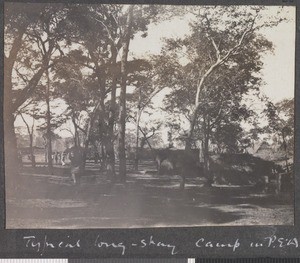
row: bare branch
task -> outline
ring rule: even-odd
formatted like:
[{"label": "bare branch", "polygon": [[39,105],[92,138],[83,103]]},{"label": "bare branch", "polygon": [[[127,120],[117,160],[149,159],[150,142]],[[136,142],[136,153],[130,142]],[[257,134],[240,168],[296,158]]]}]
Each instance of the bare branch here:
[{"label": "bare branch", "polygon": [[218,67],[222,64],[226,62],[231,56],[235,52],[241,47],[247,35],[252,32],[255,21],[258,15],[258,13],[253,19],[251,24],[249,28],[245,29],[245,30],[241,36],[237,44],[228,51],[222,58],[220,56],[214,64],[210,66],[210,67],[205,73],[202,77],[198,85],[196,94],[195,103],[196,108],[198,108],[199,98],[200,93],[202,89],[204,82],[209,75]]},{"label": "bare branch", "polygon": [[150,149],[152,150],[152,147],[148,139],[146,134],[145,133],[141,128],[139,125],[139,129],[142,133],[145,139],[145,140],[147,143]]},{"label": "bare branch", "polygon": [[24,123],[25,124],[29,135],[31,135],[31,133],[29,125],[26,121],[23,115],[19,110],[17,113],[22,119]]},{"label": "bare branch", "polygon": [[92,17],[92,18],[101,24],[105,29],[108,34],[110,42],[111,41],[115,46],[115,43],[112,36],[110,31],[108,27],[106,27],[108,26],[104,24],[106,23],[102,23],[104,22],[94,17]]},{"label": "bare branch", "polygon": [[78,125],[74,119],[73,122],[74,126],[84,133],[85,135],[87,132],[87,131]]},{"label": "bare branch", "polygon": [[29,81],[27,76],[19,72],[19,69],[15,68],[15,70],[18,76],[22,79],[25,84],[27,84]]},{"label": "bare branch", "polygon": [[204,16],[207,23],[208,29],[210,32],[210,36],[207,32],[206,34],[207,38],[211,41],[214,48],[216,52],[216,56],[218,60],[219,60],[221,56],[220,53],[219,47],[217,46],[213,37],[212,36],[212,30],[210,24],[210,22],[206,14]]},{"label": "bare branch", "polygon": [[237,44],[227,52],[227,54],[221,59],[220,60],[220,64],[221,64],[227,61],[233,53],[237,51],[242,45],[247,35],[253,31],[254,24],[256,19],[258,15],[258,13],[253,19],[251,24],[249,28],[244,31],[239,40]]},{"label": "bare branch", "polygon": [[23,104],[21,108],[20,106],[20,109],[18,111],[22,112],[25,108],[31,104],[33,103],[31,102],[35,101],[33,99],[29,99],[27,103],[24,105]]},{"label": "bare branch", "polygon": [[153,97],[157,95],[161,90],[160,88],[156,88],[149,96],[147,101],[145,102],[141,108],[141,110],[142,112],[145,108],[150,102],[153,98]]},{"label": "bare branch", "polygon": [[210,125],[212,128],[219,120],[221,116],[221,114],[223,110],[223,100],[222,100],[220,108],[215,118],[214,123],[213,121]]}]

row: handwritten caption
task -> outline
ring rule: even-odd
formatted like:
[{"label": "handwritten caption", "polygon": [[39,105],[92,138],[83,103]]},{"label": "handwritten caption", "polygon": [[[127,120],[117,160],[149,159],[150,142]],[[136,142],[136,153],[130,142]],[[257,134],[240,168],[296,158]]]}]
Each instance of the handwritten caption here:
[{"label": "handwritten caption", "polygon": [[[136,242],[133,242],[129,244],[125,242],[111,242],[105,241],[101,239],[100,235],[97,235],[94,242],[90,245],[99,249],[109,249],[118,250],[121,255],[125,255],[126,252],[129,247],[133,247],[142,249],[147,247],[167,249],[171,255],[176,255],[178,252],[176,246],[172,244],[163,242],[158,240],[155,240],[153,236],[151,236],[148,238],[142,239]],[[81,239],[77,239],[73,240],[68,235],[64,241],[50,241],[47,235],[45,235],[42,240],[35,236],[24,236],[23,239],[25,243],[26,248],[30,248],[41,255],[43,255],[47,250],[52,249],[71,249],[73,250],[82,248],[82,243]]]},{"label": "handwritten caption", "polygon": [[[114,242],[110,242],[102,239],[100,235],[96,236],[93,242],[89,243],[88,245],[80,239],[72,238],[68,235],[64,240],[54,241],[52,240],[46,235],[41,238],[32,235],[30,236],[24,236],[23,240],[26,248],[31,249],[42,256],[45,253],[51,250],[76,250],[85,249],[93,247],[102,251],[110,249],[123,256],[130,249],[143,249],[147,248],[156,249],[161,249],[166,250],[168,254],[175,255],[179,253],[179,246],[174,244],[162,241],[151,235],[147,238],[141,239],[135,242],[122,241]],[[204,249],[229,249],[233,252],[235,252],[242,246],[246,246],[250,248],[269,248],[273,249],[278,248],[298,248],[299,246],[298,238],[294,237],[290,238],[280,237],[274,236],[266,237],[259,241],[242,241],[239,239],[234,239],[228,242],[217,242],[208,240],[202,237],[195,241],[194,244],[195,248]]]}]

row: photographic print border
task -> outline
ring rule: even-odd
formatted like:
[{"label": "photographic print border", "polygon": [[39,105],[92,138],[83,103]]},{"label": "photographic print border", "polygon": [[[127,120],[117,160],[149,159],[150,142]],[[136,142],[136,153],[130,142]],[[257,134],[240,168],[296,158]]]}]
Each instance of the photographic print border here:
[{"label": "photographic print border", "polygon": [[[80,3],[111,3],[166,4],[205,5],[289,5],[296,6],[296,52],[295,57],[296,61],[295,80],[295,171],[295,226],[239,226],[167,228],[121,229],[87,229],[67,230],[31,229],[5,230],[5,201],[4,150],[3,125],[1,125],[1,134],[0,138],[1,152],[0,201],[0,258],[6,258],[10,257],[17,258],[80,258],[137,257],[141,258],[182,257],[222,258],[277,257],[300,257],[300,242],[297,248],[294,239],[300,240],[300,188],[300,165],[299,161],[300,141],[299,135],[300,127],[299,111],[300,107],[300,70],[299,63],[300,41],[299,37],[300,29],[300,2],[288,0],[232,1],[221,0],[175,1],[168,0],[160,1],[107,1],[25,1],[27,2],[50,2],[57,3],[61,2]],[[1,0],[1,31],[2,39],[1,52],[4,53],[3,46],[3,6],[5,2]],[[1,59],[1,78],[0,82],[1,94],[3,94],[3,77],[4,71],[2,54]],[[211,243],[211,245],[198,247],[196,243],[201,239]],[[97,240],[109,245],[100,247],[95,245]],[[143,239],[147,246],[134,246],[133,244],[140,244]],[[35,246],[27,241],[34,236]],[[55,248],[45,246],[45,242],[52,243]],[[236,249],[232,249],[236,241],[240,244]],[[58,247],[61,242],[71,245]],[[269,244],[269,238],[275,238],[274,242]],[[285,243],[282,248],[279,239]],[[75,245],[80,239],[80,247]],[[1,96],[1,104],[3,107],[3,96]],[[3,124],[3,113],[0,120]],[[19,2],[17,1],[5,1],[6,2]],[[40,249],[36,248],[40,243]],[[125,251],[121,246],[125,246]]]}]

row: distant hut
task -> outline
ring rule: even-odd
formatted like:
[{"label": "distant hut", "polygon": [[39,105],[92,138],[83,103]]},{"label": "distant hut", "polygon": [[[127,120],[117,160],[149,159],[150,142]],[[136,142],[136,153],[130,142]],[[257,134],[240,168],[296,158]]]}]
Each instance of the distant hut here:
[{"label": "distant hut", "polygon": [[269,144],[268,142],[264,141],[260,144],[260,145],[256,151],[253,155],[257,157],[259,157],[265,160],[277,162],[279,162],[283,160],[285,160],[285,154],[282,148],[277,145],[277,147],[275,147]]},{"label": "distant hut", "polygon": [[270,158],[271,158],[273,154],[273,150],[269,143],[265,141],[263,141],[258,148],[254,154],[254,156],[259,157],[265,160],[270,160]]}]

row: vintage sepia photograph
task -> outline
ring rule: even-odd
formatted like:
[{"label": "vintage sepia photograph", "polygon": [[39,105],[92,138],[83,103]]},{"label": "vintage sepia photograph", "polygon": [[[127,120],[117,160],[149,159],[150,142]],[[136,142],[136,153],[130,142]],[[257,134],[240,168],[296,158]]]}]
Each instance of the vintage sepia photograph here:
[{"label": "vintage sepia photograph", "polygon": [[6,229],[48,229],[127,228],[221,226],[294,225],[294,129],[296,8],[292,6],[261,6],[149,5],[42,3],[4,3],[4,138],[6,213]]}]

